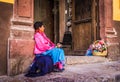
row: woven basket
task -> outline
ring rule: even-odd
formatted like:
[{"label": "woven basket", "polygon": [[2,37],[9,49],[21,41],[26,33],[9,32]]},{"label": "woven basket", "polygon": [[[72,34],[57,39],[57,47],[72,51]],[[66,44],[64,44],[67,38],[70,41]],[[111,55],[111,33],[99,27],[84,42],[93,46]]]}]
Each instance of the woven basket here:
[{"label": "woven basket", "polygon": [[106,50],[102,52],[93,51],[92,54],[95,56],[102,56],[103,57],[107,56],[107,50]]},{"label": "woven basket", "polygon": [[[94,50],[93,50],[92,54],[95,56],[104,56],[102,57],[107,56],[107,47],[105,43],[104,44],[104,45],[106,49],[102,52]],[[99,40],[96,41],[92,44],[97,44],[95,43],[101,41]]]}]

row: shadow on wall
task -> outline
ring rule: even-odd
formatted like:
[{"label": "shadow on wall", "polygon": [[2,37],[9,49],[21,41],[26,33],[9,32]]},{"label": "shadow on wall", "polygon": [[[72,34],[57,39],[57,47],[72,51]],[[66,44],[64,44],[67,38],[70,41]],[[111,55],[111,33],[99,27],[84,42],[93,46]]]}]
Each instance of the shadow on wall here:
[{"label": "shadow on wall", "polygon": [[12,16],[13,12],[13,4],[6,3],[0,2],[0,75],[8,74],[7,73],[7,49],[8,39],[10,35],[10,20]]}]

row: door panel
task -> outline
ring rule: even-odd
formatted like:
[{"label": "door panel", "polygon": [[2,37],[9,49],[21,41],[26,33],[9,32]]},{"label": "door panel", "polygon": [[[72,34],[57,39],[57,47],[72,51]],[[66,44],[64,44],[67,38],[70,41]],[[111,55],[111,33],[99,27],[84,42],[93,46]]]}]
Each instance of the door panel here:
[{"label": "door panel", "polygon": [[54,4],[54,0],[34,0],[34,4],[35,2],[34,7],[34,22],[37,21],[43,21],[43,22],[45,26],[45,32],[48,37],[53,41],[54,39],[54,23],[53,16],[54,18],[53,10]]},{"label": "door panel", "polygon": [[77,50],[82,51],[86,51],[91,43],[95,40],[96,34],[96,25],[95,27],[96,21],[96,17],[95,4],[95,0],[72,0],[74,1],[73,4],[74,8],[73,6],[73,12],[74,10],[73,15],[73,29],[72,27],[73,35],[73,47],[75,51]]},{"label": "door panel", "polygon": [[88,48],[88,46],[91,42],[91,23],[87,23],[83,24],[77,24],[75,28],[76,28],[75,31],[76,34],[74,38],[75,43],[73,44],[75,45],[74,49],[77,50],[86,50],[84,49]]}]

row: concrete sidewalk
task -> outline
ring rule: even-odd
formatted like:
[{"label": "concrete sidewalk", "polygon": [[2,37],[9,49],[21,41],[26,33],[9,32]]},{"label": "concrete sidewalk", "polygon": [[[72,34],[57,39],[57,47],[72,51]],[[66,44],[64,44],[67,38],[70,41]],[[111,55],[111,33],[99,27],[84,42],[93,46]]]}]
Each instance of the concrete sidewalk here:
[{"label": "concrete sidewalk", "polygon": [[0,78],[0,82],[120,82],[120,61],[112,61],[110,62],[104,62],[98,63],[84,64],[80,64],[66,65],[65,67],[65,71],[63,72],[53,72],[44,76],[37,77],[33,78],[24,77],[24,75],[22,74],[12,77],[8,76],[1,76]]}]

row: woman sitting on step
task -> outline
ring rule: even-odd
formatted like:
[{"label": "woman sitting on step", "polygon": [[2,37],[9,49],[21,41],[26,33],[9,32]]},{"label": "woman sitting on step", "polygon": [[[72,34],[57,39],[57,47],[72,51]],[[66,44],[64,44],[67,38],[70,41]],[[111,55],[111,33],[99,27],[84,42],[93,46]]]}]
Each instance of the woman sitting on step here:
[{"label": "woman sitting on step", "polygon": [[[64,67],[63,67],[65,63],[63,62],[65,62],[65,58],[63,49],[62,49],[60,44],[59,43],[56,45],[45,35],[44,31],[45,29],[42,22],[38,21],[36,22],[35,22],[34,26],[35,32],[34,36],[35,44],[34,49],[34,53],[36,57],[43,56],[50,56],[52,60],[54,68],[53,67],[54,70],[52,71],[63,71],[64,69]],[[45,62],[48,63],[50,62]]]}]

